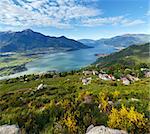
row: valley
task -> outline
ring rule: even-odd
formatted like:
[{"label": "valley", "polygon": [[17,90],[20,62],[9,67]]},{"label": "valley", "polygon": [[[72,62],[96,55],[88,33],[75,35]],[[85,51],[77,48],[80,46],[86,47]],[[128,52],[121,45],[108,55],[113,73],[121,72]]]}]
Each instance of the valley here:
[{"label": "valley", "polygon": [[[103,126],[126,131],[124,132],[142,134],[149,133],[149,97],[150,67],[148,53],[149,43],[146,44],[136,45],[128,47],[125,49],[107,56],[98,58],[96,62],[83,68],[72,71],[62,72],[58,72],[54,71],[37,74],[31,74],[9,79],[1,80],[0,83],[0,124],[16,124],[22,134],[31,133],[52,134],[64,133],[62,134],[69,133],[74,134],[78,133],[85,134],[89,125],[97,126]],[[122,58],[126,61],[120,62],[121,58],[128,56],[129,60]],[[146,59],[142,61],[136,59],[140,57]],[[123,125],[125,121],[127,124]]]},{"label": "valley", "polygon": [[150,15],[149,0],[0,0],[0,134],[150,134],[150,29]]},{"label": "valley", "polygon": [[[149,38],[149,35],[143,34],[131,34],[118,36],[106,39],[101,39],[96,41],[92,40],[80,40],[76,41],[65,37],[64,36],[60,37],[50,37],[33,31],[29,29],[18,32],[1,32],[0,35],[1,48],[0,69],[0,79],[11,78],[19,76],[26,74],[39,73],[55,70],[61,72],[75,70],[79,69],[95,62],[97,57],[95,57],[96,54],[101,55],[109,55],[109,54],[120,50],[136,43],[138,44],[142,42],[147,42]],[[133,56],[132,55],[132,59],[137,57]],[[20,44],[18,45],[14,46],[13,44]],[[5,48],[6,48],[8,52],[5,52]],[[46,44],[43,46],[44,41]],[[16,39],[12,38],[16,36]],[[79,57],[75,55],[81,55]],[[114,45],[119,44],[121,45]],[[13,54],[6,54],[11,53]],[[144,59],[139,61],[145,60]]]}]

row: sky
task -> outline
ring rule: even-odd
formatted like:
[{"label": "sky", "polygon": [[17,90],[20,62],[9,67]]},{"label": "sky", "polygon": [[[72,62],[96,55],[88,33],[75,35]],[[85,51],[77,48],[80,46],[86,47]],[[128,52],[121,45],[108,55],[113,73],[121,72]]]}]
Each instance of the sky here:
[{"label": "sky", "polygon": [[46,35],[54,36],[58,37],[59,36],[65,36],[69,38],[76,39],[96,39],[112,37],[118,35],[133,33],[141,33],[150,34],[149,26],[150,10],[150,0],[0,0],[0,31],[9,31],[7,30],[16,31],[20,31],[26,29],[31,29],[35,31],[40,32]]}]

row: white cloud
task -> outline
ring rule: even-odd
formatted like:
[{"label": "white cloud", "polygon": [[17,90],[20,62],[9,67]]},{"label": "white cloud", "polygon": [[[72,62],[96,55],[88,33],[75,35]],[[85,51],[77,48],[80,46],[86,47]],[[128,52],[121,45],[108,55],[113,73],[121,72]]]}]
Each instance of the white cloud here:
[{"label": "white cloud", "polygon": [[[122,16],[106,17],[99,17],[102,13],[101,9],[97,9],[92,7],[91,8],[89,4],[87,8],[84,3],[87,1],[89,2],[90,0],[81,0],[78,2],[75,0],[24,0],[26,1],[20,0],[0,0],[0,10],[1,8],[0,15],[0,24],[2,24],[12,26],[20,26],[24,27],[37,26],[51,26],[59,28],[65,28],[70,27],[76,25],[90,26],[107,25],[116,25],[118,24],[126,26],[131,26],[139,24],[144,23],[142,20],[136,19],[138,20],[133,20],[127,19]],[[93,2],[99,1],[97,0],[91,0]]]},{"label": "white cloud", "polygon": [[89,18],[82,20],[82,23],[86,26],[93,26],[108,25],[116,25],[127,26],[131,26],[145,23],[143,20],[137,19],[134,20],[128,19],[123,16],[117,16],[113,17],[109,17],[99,18],[101,17],[97,18]]},{"label": "white cloud", "polygon": [[6,24],[14,26],[20,26],[20,25],[24,26],[29,25],[27,26],[38,25],[52,26],[59,27],[64,27],[69,26],[69,21],[71,21],[71,19],[76,19],[80,18],[96,16],[100,14],[101,12],[100,10],[86,7],[86,6],[76,3],[75,0],[56,0],[52,1],[46,0],[28,0],[25,2],[21,0],[15,0],[18,2],[16,2],[12,0],[1,0],[0,3],[0,10],[1,8],[0,17],[0,23]]},{"label": "white cloud", "polygon": [[132,26],[136,25],[143,24],[146,22],[144,21],[139,19],[133,20],[124,19],[122,22],[122,25],[125,26]]}]

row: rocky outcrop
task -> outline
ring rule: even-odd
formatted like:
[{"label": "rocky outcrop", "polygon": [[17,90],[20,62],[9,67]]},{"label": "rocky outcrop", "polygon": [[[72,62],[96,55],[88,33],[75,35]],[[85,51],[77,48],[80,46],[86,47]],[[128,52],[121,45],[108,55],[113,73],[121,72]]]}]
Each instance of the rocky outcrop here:
[{"label": "rocky outcrop", "polygon": [[20,134],[19,129],[16,125],[2,125],[4,126],[0,126],[0,134]]},{"label": "rocky outcrop", "polygon": [[95,127],[92,125],[90,125],[87,130],[86,134],[128,134],[128,133],[122,130],[114,129],[109,128],[104,126],[95,126]]}]

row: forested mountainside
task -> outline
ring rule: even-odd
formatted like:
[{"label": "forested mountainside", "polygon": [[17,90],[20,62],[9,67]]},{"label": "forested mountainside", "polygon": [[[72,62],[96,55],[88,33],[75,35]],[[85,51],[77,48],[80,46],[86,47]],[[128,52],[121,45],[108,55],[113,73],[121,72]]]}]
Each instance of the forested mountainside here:
[{"label": "forested mountainside", "polygon": [[29,29],[24,30],[19,32],[0,32],[0,48],[1,46],[0,52],[15,52],[31,50],[40,50],[45,49],[47,50],[49,48],[58,49],[65,48],[71,50],[75,50],[89,48],[89,47],[79,42],[72,39],[69,39],[63,36],[59,37],[54,37],[46,36],[40,33],[35,32]]},{"label": "forested mountainside", "polygon": [[115,36],[111,38],[104,38],[97,40],[84,39],[78,40],[80,42],[86,45],[93,46],[102,45],[100,46],[107,45],[109,48],[109,46],[120,47],[126,47],[137,44],[141,44],[144,43],[142,44],[149,42],[150,38],[150,35],[148,34],[127,34],[123,35]]},{"label": "forested mountainside", "polygon": [[102,66],[104,67],[107,66],[120,64],[120,65],[122,64],[128,66],[128,65],[131,66],[133,65],[134,67],[135,65],[144,62],[142,63],[146,63],[150,65],[150,61],[149,52],[150,43],[144,43],[146,44],[137,45],[133,45],[126,48],[118,52],[113,53],[105,57],[103,57],[99,58],[96,62],[98,65],[98,63]]}]

